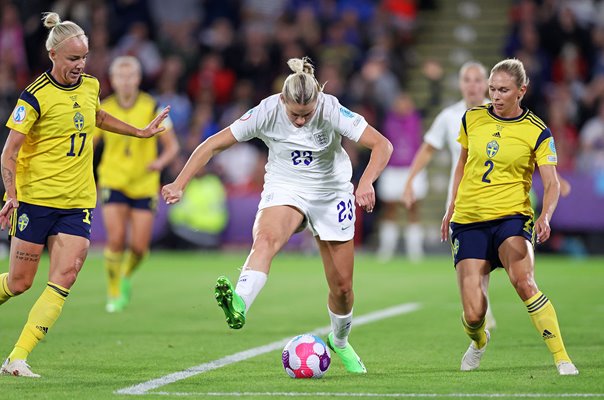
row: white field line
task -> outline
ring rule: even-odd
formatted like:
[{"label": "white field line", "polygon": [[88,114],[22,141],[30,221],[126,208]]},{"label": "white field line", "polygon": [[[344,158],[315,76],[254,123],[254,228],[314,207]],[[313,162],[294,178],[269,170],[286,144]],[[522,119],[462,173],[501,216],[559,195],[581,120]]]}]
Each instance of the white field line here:
[{"label": "white field line", "polygon": [[204,392],[153,392],[154,395],[180,396],[211,397],[241,397],[252,396],[281,397],[338,397],[353,398],[366,397],[370,398],[374,397],[383,398],[593,398],[604,397],[604,393],[561,393],[557,394],[549,393],[513,393],[509,394],[501,393],[442,393],[346,393],[314,392]]},{"label": "white field line", "polygon": [[[273,351],[282,349],[291,338],[288,337],[272,343],[247,350],[189,368],[185,370],[166,375],[165,376],[115,391],[116,394],[137,395],[143,395],[150,391],[181,380],[235,363],[260,355]],[[406,303],[353,318],[353,326],[356,327],[398,315],[413,312],[420,308],[419,303]],[[331,331],[331,326],[318,328],[309,333],[319,335],[325,335]]]}]

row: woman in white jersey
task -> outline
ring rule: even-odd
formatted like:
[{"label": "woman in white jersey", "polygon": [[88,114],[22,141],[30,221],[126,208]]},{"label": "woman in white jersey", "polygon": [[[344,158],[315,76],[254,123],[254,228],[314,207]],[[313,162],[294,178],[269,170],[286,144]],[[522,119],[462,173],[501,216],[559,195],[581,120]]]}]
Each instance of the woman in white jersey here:
[{"label": "woman in white jersey", "polygon": [[[198,146],[174,182],[163,187],[162,194],[168,205],[179,201],[188,182],[217,153],[237,143],[257,137],[264,141],[269,149],[264,188],[253,228],[253,244],[235,288],[226,277],[219,277],[216,284],[215,295],[219,305],[223,309],[229,327],[236,329],[243,327],[249,308],[266,282],[273,258],[295,232],[308,226],[316,238],[322,258],[329,288],[328,305],[332,328],[328,338],[328,344],[342,360],[347,371],[365,374],[366,369],[348,341],[351,324],[354,297],[352,283],[354,256],[354,240],[355,204],[371,213],[375,204],[375,194],[373,184],[387,163],[392,151],[391,143],[359,115],[342,106],[334,96],[323,93],[323,86],[315,79],[313,66],[306,57],[302,59],[289,59],[288,64],[293,72],[286,79],[281,93],[269,96],[231,125],[209,138]],[[372,150],[370,160],[353,195],[351,161],[341,145],[342,135]]]}]

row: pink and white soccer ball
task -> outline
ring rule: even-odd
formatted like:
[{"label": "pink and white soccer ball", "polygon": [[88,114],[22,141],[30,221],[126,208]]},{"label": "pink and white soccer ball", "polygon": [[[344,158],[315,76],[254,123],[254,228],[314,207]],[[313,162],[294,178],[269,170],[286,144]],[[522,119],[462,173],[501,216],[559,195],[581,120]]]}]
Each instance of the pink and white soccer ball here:
[{"label": "pink and white soccer ball", "polygon": [[282,355],[283,366],[287,374],[293,378],[320,378],[325,374],[329,367],[331,361],[331,357],[329,349],[325,343],[320,337],[310,334],[303,334],[292,338],[284,348]]}]

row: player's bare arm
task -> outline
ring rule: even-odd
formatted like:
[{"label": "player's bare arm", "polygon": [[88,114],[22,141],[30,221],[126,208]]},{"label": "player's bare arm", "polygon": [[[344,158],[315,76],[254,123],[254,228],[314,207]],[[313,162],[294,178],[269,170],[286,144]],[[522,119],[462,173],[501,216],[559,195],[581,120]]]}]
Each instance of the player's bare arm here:
[{"label": "player's bare arm", "polygon": [[175,180],[175,181],[164,186],[161,191],[164,201],[168,204],[172,204],[180,201],[183,191],[188,183],[209,161],[213,156],[225,150],[238,142],[233,135],[229,126],[221,131],[205,140],[194,150],[189,159]]},{"label": "player's bare arm", "polygon": [[371,126],[369,124],[365,129],[358,142],[363,146],[371,150],[370,160],[361,177],[355,195],[357,204],[368,212],[372,212],[376,201],[373,183],[386,166],[393,150],[392,143]]},{"label": "player's bare arm", "polygon": [[101,129],[124,135],[145,138],[151,137],[165,130],[161,125],[164,120],[168,115],[170,110],[170,106],[167,106],[143,129],[136,128],[114,117],[102,109],[96,113],[96,126]]}]

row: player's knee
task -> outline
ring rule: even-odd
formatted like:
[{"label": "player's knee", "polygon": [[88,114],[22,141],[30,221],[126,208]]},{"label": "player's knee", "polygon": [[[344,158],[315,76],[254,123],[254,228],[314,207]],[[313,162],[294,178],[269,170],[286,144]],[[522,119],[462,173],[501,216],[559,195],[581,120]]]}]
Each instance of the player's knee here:
[{"label": "player's knee", "polygon": [[15,297],[25,292],[32,287],[33,280],[31,279],[21,278],[13,279],[9,274],[8,288]]},{"label": "player's knee", "polygon": [[485,313],[483,311],[482,313],[478,310],[469,310],[468,312],[464,312],[464,317],[466,324],[473,327],[476,326],[480,325],[483,321],[485,317]]},{"label": "player's knee", "polygon": [[274,233],[266,231],[260,231],[256,233],[254,238],[253,249],[256,251],[265,252],[269,253],[274,254],[279,250],[279,243],[278,239]]},{"label": "player's knee", "polygon": [[528,299],[538,292],[538,290],[535,281],[532,279],[525,278],[523,279],[518,279],[512,282],[519,296],[524,299]]},{"label": "player's knee", "polygon": [[345,300],[351,298],[353,294],[352,282],[343,280],[331,285],[333,296],[341,300]]}]

